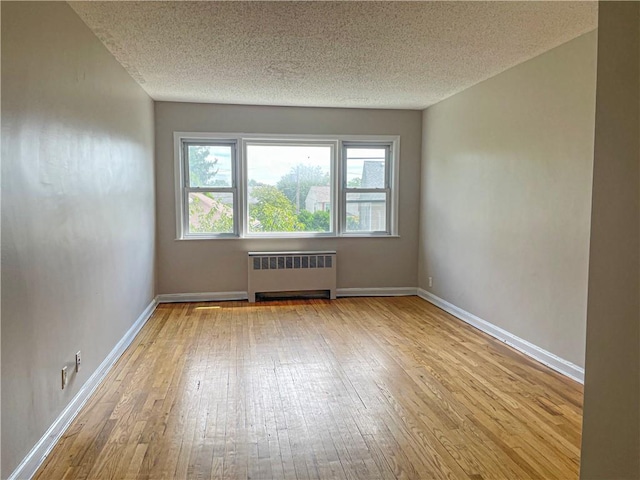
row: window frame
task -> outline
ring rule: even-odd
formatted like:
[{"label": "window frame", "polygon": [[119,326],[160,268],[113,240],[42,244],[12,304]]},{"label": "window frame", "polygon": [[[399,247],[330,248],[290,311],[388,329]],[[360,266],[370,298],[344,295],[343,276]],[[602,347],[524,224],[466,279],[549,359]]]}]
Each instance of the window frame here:
[{"label": "window frame", "polygon": [[339,215],[336,210],[337,200],[337,190],[335,179],[337,170],[338,156],[337,154],[339,145],[338,141],[332,140],[298,138],[294,139],[274,138],[270,139],[266,138],[258,138],[248,137],[242,139],[242,157],[243,171],[245,174],[242,179],[243,191],[243,198],[247,199],[248,191],[249,172],[247,148],[252,145],[281,146],[327,146],[331,149],[330,172],[330,196],[332,204],[331,213],[331,232],[307,232],[303,231],[295,232],[249,232],[249,206],[247,200],[243,204],[242,215],[245,227],[243,231],[243,238],[266,238],[264,237],[289,238],[322,237],[336,237],[338,232],[338,219]]},{"label": "window frame", "polygon": [[[174,161],[176,224],[176,240],[252,239],[261,238],[337,238],[344,237],[389,238],[398,237],[400,135],[312,135],[278,134],[216,133],[200,132],[174,132]],[[248,232],[248,202],[247,149],[247,145],[331,145],[332,150],[331,169],[331,195],[332,207],[331,232]],[[387,150],[385,177],[386,184],[383,190],[387,195],[386,231],[346,231],[346,192],[361,192],[365,189],[350,188],[346,187],[346,150],[349,146],[360,148],[386,146]],[[193,188],[188,185],[188,161],[185,144],[207,145],[235,145],[232,149],[232,179],[233,187],[219,187]],[[199,191],[232,192],[234,200],[234,233],[189,233],[188,191]]]},{"label": "window frame", "polygon": [[[175,163],[176,197],[176,229],[177,239],[213,239],[238,238],[242,229],[241,220],[237,214],[242,195],[239,194],[240,164],[238,160],[238,137],[215,134],[202,135],[198,134],[189,134],[180,136],[174,136],[175,151],[176,159]],[[188,149],[189,145],[218,145],[231,147],[231,172],[232,187],[190,187]],[[189,195],[193,192],[232,193],[233,199],[233,231],[216,233],[212,232],[194,233],[189,232]]]},{"label": "window frame", "polygon": [[[342,155],[342,161],[341,163],[343,174],[341,186],[341,231],[344,236],[391,236],[394,229],[393,224],[392,212],[394,209],[392,199],[392,183],[393,179],[391,174],[393,169],[392,160],[393,156],[392,152],[393,144],[388,142],[361,142],[341,141]],[[347,148],[361,149],[366,149],[383,148],[385,151],[385,161],[384,188],[347,187]],[[385,210],[385,230],[350,231],[347,227],[347,197],[349,193],[381,193],[385,194],[386,209]]]}]

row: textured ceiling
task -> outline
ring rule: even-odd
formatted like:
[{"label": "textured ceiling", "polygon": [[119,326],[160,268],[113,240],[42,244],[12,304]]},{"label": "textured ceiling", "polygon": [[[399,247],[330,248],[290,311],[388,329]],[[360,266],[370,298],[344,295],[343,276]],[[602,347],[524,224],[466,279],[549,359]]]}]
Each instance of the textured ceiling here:
[{"label": "textured ceiling", "polygon": [[354,2],[195,2],[177,1],[107,2],[70,2],[72,7],[153,99],[157,100],[243,104],[422,109],[466,88],[595,28],[597,23],[597,2]]}]

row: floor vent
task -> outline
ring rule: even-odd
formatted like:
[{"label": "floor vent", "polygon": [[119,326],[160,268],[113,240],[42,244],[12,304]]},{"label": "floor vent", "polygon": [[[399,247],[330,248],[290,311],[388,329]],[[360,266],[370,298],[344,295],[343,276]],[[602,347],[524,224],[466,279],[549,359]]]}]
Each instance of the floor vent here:
[{"label": "floor vent", "polygon": [[299,252],[248,252],[248,296],[251,303],[255,302],[256,293],[295,292],[327,290],[331,299],[336,299],[336,251],[317,251]]}]

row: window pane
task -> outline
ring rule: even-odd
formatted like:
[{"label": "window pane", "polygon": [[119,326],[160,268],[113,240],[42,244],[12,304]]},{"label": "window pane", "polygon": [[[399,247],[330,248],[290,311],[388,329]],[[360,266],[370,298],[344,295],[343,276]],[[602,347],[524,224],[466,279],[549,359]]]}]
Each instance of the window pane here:
[{"label": "window pane", "polygon": [[228,145],[188,145],[187,149],[189,169],[189,187],[232,187],[232,146]]},{"label": "window pane", "polygon": [[234,209],[232,193],[199,192],[197,193],[193,192],[189,194],[189,233],[234,233],[233,213]]},{"label": "window pane", "polygon": [[370,148],[348,148],[346,150],[346,179],[348,188],[385,188],[386,169],[386,147]]},{"label": "window pane", "polygon": [[387,231],[386,221],[387,202],[385,193],[347,193],[346,198],[346,230],[352,232]]},{"label": "window pane", "polygon": [[331,176],[332,148],[328,146],[288,145],[247,145],[247,170],[248,188],[247,197],[249,218],[248,225],[249,232],[330,232],[332,211]]}]

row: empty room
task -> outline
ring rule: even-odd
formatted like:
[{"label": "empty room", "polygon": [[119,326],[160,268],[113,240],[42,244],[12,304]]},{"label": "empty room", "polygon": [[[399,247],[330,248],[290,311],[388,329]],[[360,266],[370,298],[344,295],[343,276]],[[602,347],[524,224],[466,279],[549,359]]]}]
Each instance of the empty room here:
[{"label": "empty room", "polygon": [[410,1],[1,1],[1,479],[471,479],[640,479],[640,3],[607,1]]}]

